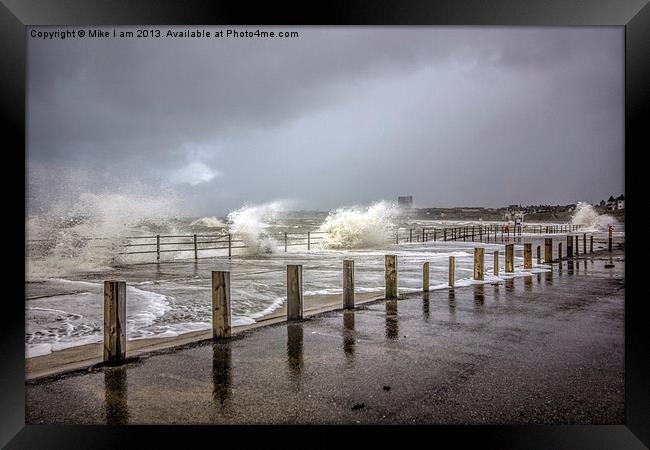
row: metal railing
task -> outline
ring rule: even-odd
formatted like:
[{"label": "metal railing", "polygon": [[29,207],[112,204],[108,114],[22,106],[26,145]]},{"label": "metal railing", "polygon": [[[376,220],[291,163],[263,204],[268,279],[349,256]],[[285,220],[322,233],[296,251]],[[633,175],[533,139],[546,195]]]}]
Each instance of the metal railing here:
[{"label": "metal railing", "polygon": [[[243,238],[223,232],[214,234],[128,236],[118,243],[106,237],[90,238],[76,238],[72,241],[87,243],[93,241],[106,242],[110,245],[99,245],[95,248],[106,248],[121,256],[155,254],[156,262],[160,262],[162,253],[193,253],[193,259],[198,260],[202,251],[224,251],[224,256],[233,257],[233,250],[251,248]],[[481,225],[411,228],[395,227],[395,244],[435,241],[509,242],[510,238],[521,238],[522,233],[551,234],[574,232],[580,230],[578,225],[530,225],[511,227],[492,224]],[[306,247],[307,252],[324,241],[326,232],[313,230],[309,231],[279,232],[268,234],[268,237],[287,253],[289,247]],[[29,239],[25,244],[34,246],[56,244],[56,240],[46,239]]]}]

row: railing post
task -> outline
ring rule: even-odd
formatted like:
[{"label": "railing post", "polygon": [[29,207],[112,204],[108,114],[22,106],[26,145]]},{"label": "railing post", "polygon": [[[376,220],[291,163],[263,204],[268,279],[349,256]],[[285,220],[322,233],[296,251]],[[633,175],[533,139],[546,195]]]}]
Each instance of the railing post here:
[{"label": "railing post", "polygon": [[409,243],[412,243],[412,239],[413,229],[409,229]]},{"label": "railing post", "polygon": [[474,248],[474,280],[484,280],[484,248],[480,247],[476,247],[478,248]]},{"label": "railing post", "polygon": [[104,329],[103,358],[104,362],[109,362],[113,363],[123,361],[126,354],[126,282],[122,281],[104,281],[104,316],[103,321]]},{"label": "railing post", "polygon": [[593,235],[590,235],[590,253],[593,253]]},{"label": "railing post", "polygon": [[423,282],[423,292],[429,292],[429,276],[430,272],[429,267],[429,262],[425,262],[424,264],[423,262],[423,278],[422,276]]},{"label": "railing post", "polygon": [[302,279],[302,265],[287,265],[287,320],[300,320],[303,316],[303,302]]},{"label": "railing post", "polygon": [[455,257],[453,256],[449,256],[449,279],[448,283],[450,288],[454,288],[455,282]]},{"label": "railing post", "polygon": [[348,309],[353,309],[355,306],[354,279],[354,260],[343,260],[343,308]]},{"label": "railing post", "polygon": [[308,230],[307,235],[307,242],[308,252],[310,249],[310,233]]},{"label": "railing post", "polygon": [[575,256],[578,256],[579,254],[579,236],[577,235],[574,237],[575,241]]},{"label": "railing post", "polygon": [[399,228],[397,228],[396,235],[396,244],[399,244]]},{"label": "railing post", "polygon": [[284,235],[284,251],[287,252],[287,232],[285,232]]},{"label": "railing post", "polygon": [[586,254],[587,252],[587,234],[585,233],[583,233],[583,254]]},{"label": "railing post", "polygon": [[494,276],[498,276],[499,274],[499,252],[498,250],[493,252],[493,268]]},{"label": "railing post", "polygon": [[161,261],[160,260],[160,235],[156,235],[156,246],[157,262]]},{"label": "railing post", "polygon": [[214,339],[227,338],[231,336],[230,293],[230,272],[224,271],[212,271],[212,327]]},{"label": "railing post", "polygon": [[228,257],[230,258],[232,255],[232,235],[230,234],[228,234]]},{"label": "railing post", "polygon": [[545,238],[545,253],[544,260],[545,258],[545,263],[552,263],[553,238]]},{"label": "railing post", "polygon": [[532,244],[530,243],[524,243],[524,269],[531,269],[532,267]]},{"label": "railing post", "polygon": [[613,227],[610,225],[608,225],[608,252],[612,252],[613,234]]},{"label": "railing post", "polygon": [[506,244],[505,246],[506,264],[506,272],[514,272],[514,244]]},{"label": "railing post", "polygon": [[385,297],[388,299],[392,299],[397,298],[398,294],[397,281],[397,260],[396,255],[385,255]]},{"label": "railing post", "polygon": [[447,231],[446,229],[447,228],[443,229],[443,241],[447,241]]},{"label": "railing post", "polygon": [[198,260],[198,253],[197,240],[197,236],[195,233],[193,236],[194,252],[195,260]]},{"label": "railing post", "polygon": [[434,229],[433,234],[433,238],[434,242],[437,241],[437,231],[438,230]]}]

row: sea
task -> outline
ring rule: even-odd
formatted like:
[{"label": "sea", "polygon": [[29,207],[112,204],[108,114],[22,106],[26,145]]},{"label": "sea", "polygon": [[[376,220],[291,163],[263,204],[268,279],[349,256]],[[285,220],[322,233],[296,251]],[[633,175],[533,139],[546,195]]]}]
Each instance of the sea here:
[{"label": "sea", "polygon": [[[101,341],[103,337],[103,281],[122,280],[127,282],[127,339],[132,340],[174,336],[211,327],[211,271],[224,270],[231,272],[232,326],[251,324],[280,307],[286,300],[286,266],[294,263],[303,265],[303,296],[342,294],[342,260],[355,260],[355,291],[381,294],[384,290],[385,254],[397,255],[400,293],[422,291],[422,263],[430,263],[430,290],[447,289],[449,256],[455,256],[457,287],[480,283],[498,283],[507,279],[550,270],[549,266],[537,262],[534,254],[532,269],[523,270],[523,245],[515,245],[515,272],[504,274],[504,243],[542,242],[545,235],[524,230],[522,237],[511,235],[508,242],[502,240],[501,231],[506,222],[412,219],[390,202],[380,201],[368,206],[339,208],[331,211],[292,211],[281,202],[244,206],[224,216],[188,217],[162,214],[121,216],[110,211],[88,208],[68,214],[43,214],[26,216],[25,342],[27,358],[67,348]],[[624,236],[624,226],[613,218],[598,214],[589,204],[578,204],[570,224],[579,225],[582,231],[594,234],[601,247],[606,238],[608,225],[614,225],[617,238]],[[475,236],[475,240],[443,241],[442,229],[488,225],[498,230],[496,235]],[[485,248],[485,280],[473,280],[473,249],[478,245]],[[493,251],[500,251],[500,275],[493,276]],[[529,226],[567,225],[556,223],[536,223]]]}]

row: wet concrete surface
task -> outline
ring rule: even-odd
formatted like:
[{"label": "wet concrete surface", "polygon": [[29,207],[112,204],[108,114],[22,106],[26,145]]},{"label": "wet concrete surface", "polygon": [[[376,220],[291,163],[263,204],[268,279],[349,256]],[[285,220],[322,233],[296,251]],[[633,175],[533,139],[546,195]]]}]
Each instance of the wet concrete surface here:
[{"label": "wet concrete surface", "polygon": [[125,424],[204,424],[208,423],[247,424],[411,424],[516,424],[521,423],[624,424],[624,252],[612,253],[614,268],[606,269],[607,252],[553,265],[553,273],[540,273],[494,285],[483,285],[411,295],[405,299],[372,303],[351,311],[326,313],[301,322],[279,324],[248,331],[230,340],[197,344],[150,354],[131,364],[26,383],[26,423]]}]

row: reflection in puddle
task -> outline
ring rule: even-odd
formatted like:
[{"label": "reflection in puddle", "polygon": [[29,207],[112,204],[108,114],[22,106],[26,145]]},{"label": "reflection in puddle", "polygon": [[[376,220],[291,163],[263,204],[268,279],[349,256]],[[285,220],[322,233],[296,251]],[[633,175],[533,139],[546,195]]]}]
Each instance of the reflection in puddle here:
[{"label": "reflection in puddle", "polygon": [[386,331],[386,337],[389,339],[397,339],[399,331],[398,329],[397,300],[386,300],[386,317],[385,321]]},{"label": "reflection in puddle", "polygon": [[570,261],[567,261],[567,272],[569,275],[573,275],[574,273],[574,263],[572,260],[568,260]]},{"label": "reflection in puddle", "polygon": [[292,381],[299,381],[303,365],[303,327],[302,323],[287,323],[287,359],[289,371],[289,376]]},{"label": "reflection in puddle", "polygon": [[106,424],[111,425],[121,425],[128,424],[129,416],[127,401],[127,375],[125,367],[109,367],[104,370],[105,396],[104,408],[105,410]]},{"label": "reflection in puddle", "polygon": [[532,276],[525,276],[524,279],[524,286],[526,290],[531,290],[532,286]]},{"label": "reflection in puddle", "polygon": [[473,288],[474,301],[475,305],[482,304],[483,304],[485,299],[484,290],[484,286],[485,285],[482,284],[478,285],[474,285]]},{"label": "reflection in puddle", "polygon": [[217,402],[223,407],[231,395],[232,373],[232,350],[229,343],[215,343],[213,345],[213,360],[212,371],[213,391],[212,395],[215,402]]},{"label": "reflection in puddle", "polygon": [[422,305],[423,311],[423,316],[426,322],[427,320],[428,322],[430,311],[430,299],[429,294],[430,293],[427,292],[423,293],[423,295],[422,301],[423,301]]},{"label": "reflection in puddle", "polygon": [[514,280],[513,278],[509,278],[505,280],[505,283],[506,291],[511,292],[514,290]]},{"label": "reflection in puddle", "polygon": [[343,312],[343,323],[344,327],[343,338],[343,345],[345,356],[352,357],[354,353],[355,343],[355,310],[347,310]]}]

